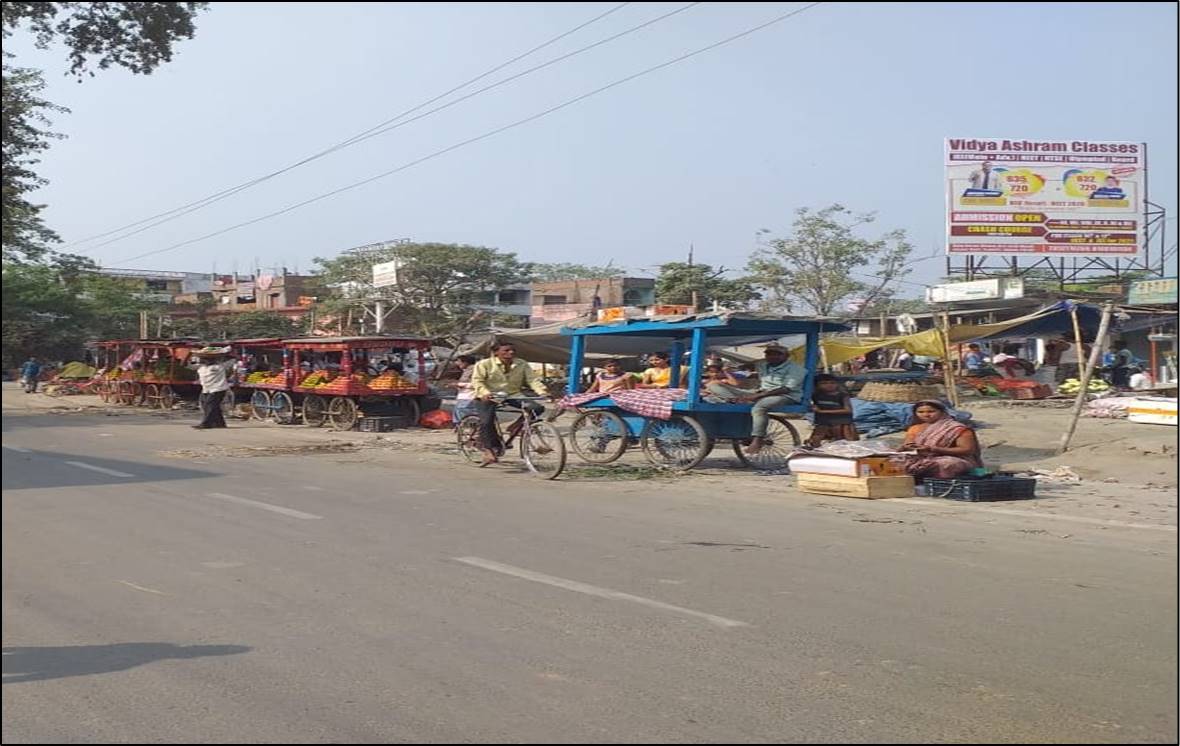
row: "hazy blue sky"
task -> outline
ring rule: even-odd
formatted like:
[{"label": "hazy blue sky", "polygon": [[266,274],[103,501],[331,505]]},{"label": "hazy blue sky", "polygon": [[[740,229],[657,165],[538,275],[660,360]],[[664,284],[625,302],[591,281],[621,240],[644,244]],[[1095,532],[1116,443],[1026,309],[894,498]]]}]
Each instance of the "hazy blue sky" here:
[{"label": "hazy blue sky", "polygon": [[[879,229],[906,228],[922,255],[941,249],[944,229],[942,141],[945,136],[1104,139],[1148,142],[1151,198],[1177,215],[1177,6],[1173,3],[825,4],[729,45],[629,83],[542,119],[306,208],[187,247],[128,262],[128,258],[217,230],[400,165],[772,18],[802,3],[703,3],[656,25],[315,163],[176,221],[92,252],[104,265],[197,271],[281,265],[308,270],[313,257],[392,238],[480,244],[510,250],[527,260],[606,263],[645,273],[661,262],[680,259],[693,242],[699,261],[741,268],[760,228],[786,231],[795,208],[839,203],[878,214]],[[161,212],[275,169],[373,126],[611,7],[611,3],[526,4],[214,3],[172,62],[147,78],[112,69],[80,84],[64,76],[64,54],[38,52],[17,38],[18,63],[47,69],[47,97],[73,111],[56,117],[56,130],[69,135],[44,156],[41,172],[53,182],[39,194],[48,221],[68,242]],[[498,79],[681,6],[673,3],[635,3],[488,80]],[[941,275],[943,259],[923,261],[912,279],[929,282]]]}]

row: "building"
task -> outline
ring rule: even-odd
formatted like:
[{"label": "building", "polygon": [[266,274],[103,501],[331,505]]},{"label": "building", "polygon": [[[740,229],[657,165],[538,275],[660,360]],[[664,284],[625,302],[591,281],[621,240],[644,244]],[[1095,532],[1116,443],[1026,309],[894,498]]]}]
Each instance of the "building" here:
[{"label": "building", "polygon": [[231,311],[284,311],[295,308],[304,308],[312,303],[323,288],[320,276],[287,274],[285,267],[280,274],[260,274],[241,277],[234,275],[218,276],[212,280],[211,295],[217,309]]},{"label": "building", "polygon": [[531,304],[530,325],[535,326],[574,319],[600,308],[627,306],[643,308],[655,304],[655,280],[651,278],[610,278],[533,283],[531,287]]},{"label": "building", "polygon": [[203,293],[207,298],[212,288],[213,277],[207,273],[174,272],[168,271],[104,268],[96,271],[98,275],[123,281],[128,287],[129,292],[144,300],[171,304],[179,302],[178,298],[187,296],[198,297]]}]

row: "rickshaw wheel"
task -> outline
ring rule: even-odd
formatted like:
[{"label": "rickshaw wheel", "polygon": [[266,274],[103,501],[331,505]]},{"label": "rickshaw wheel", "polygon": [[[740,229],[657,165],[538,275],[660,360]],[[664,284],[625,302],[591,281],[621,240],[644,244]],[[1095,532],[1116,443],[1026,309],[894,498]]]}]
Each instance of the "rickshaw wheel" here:
[{"label": "rickshaw wheel", "polygon": [[591,410],[578,415],[570,426],[569,435],[572,448],[582,460],[595,464],[609,464],[620,458],[626,451],[629,439],[629,433],[625,421],[613,412],[598,410]]},{"label": "rickshaw wheel", "polygon": [[749,444],[748,439],[735,439],[732,444],[734,452],[740,461],[747,467],[763,470],[781,469],[787,466],[789,454],[801,443],[800,435],[792,423],[784,417],[771,415],[769,419],[767,434],[759,453],[751,455],[745,452]]},{"label": "rickshaw wheel", "polygon": [[695,467],[708,456],[713,446],[712,440],[698,421],[691,417],[677,415],[668,420],[648,419],[641,434],[641,447],[648,460],[655,465],[682,471],[686,471]]},{"label": "rickshaw wheel", "polygon": [[159,387],[159,407],[164,410],[171,410],[176,402],[177,398],[173,388],[166,384]]},{"label": "rickshaw wheel", "polygon": [[416,396],[409,395],[397,396],[391,400],[391,406],[396,414],[408,418],[411,422],[411,426],[417,426],[421,417],[421,406]]},{"label": "rickshaw wheel", "polygon": [[303,424],[310,427],[320,427],[324,424],[327,405],[323,397],[316,395],[307,395],[304,399],[302,406],[302,416]]},{"label": "rickshaw wheel", "polygon": [[253,419],[264,421],[271,418],[272,414],[270,394],[264,390],[257,390],[252,394],[251,401],[251,415]]},{"label": "rickshaw wheel", "polygon": [[158,385],[154,384],[149,384],[145,387],[144,396],[146,405],[150,408],[158,408],[160,399],[160,390]]},{"label": "rickshaw wheel", "polygon": [[328,421],[335,430],[345,431],[353,429],[356,425],[359,418],[359,412],[356,402],[350,397],[339,396],[332,399],[327,411]]},{"label": "rickshaw wheel", "polygon": [[295,419],[294,410],[294,404],[293,400],[289,394],[285,392],[276,392],[272,395],[270,405],[272,414],[276,422],[284,425],[293,423]]}]

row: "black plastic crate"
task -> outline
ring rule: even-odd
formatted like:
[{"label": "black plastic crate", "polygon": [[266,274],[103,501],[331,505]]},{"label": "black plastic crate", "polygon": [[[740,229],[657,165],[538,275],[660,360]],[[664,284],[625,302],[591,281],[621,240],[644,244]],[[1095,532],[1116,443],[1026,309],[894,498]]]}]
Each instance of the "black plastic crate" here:
[{"label": "black plastic crate", "polygon": [[1036,479],[1031,478],[998,475],[987,478],[979,479],[925,479],[923,483],[926,487],[930,496],[963,501],[1002,501],[1031,499],[1035,498]]},{"label": "black plastic crate", "polygon": [[377,416],[365,417],[360,420],[359,427],[360,431],[365,432],[388,432],[397,429],[409,427],[413,424],[408,416],[400,415],[393,416]]}]

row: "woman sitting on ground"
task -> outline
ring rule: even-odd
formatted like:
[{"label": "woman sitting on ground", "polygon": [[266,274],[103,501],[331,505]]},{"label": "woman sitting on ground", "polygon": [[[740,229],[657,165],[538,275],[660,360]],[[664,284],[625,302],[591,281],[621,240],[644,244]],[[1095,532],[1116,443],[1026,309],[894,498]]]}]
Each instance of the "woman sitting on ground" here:
[{"label": "woman sitting on ground", "polygon": [[913,411],[914,425],[907,429],[902,450],[916,450],[918,454],[907,457],[905,469],[909,475],[917,477],[950,478],[958,477],[983,466],[980,453],[980,446],[973,430],[952,418],[943,403],[931,400],[915,403]]},{"label": "woman sitting on ground", "polygon": [[620,390],[628,390],[635,387],[635,380],[630,373],[623,372],[621,363],[617,360],[610,360],[604,363],[603,370],[599,371],[586,393],[600,393],[605,394]]}]

